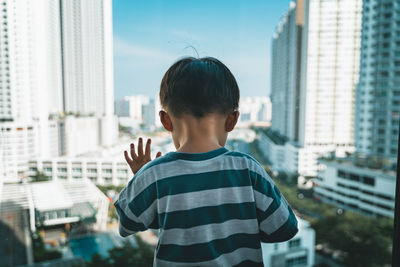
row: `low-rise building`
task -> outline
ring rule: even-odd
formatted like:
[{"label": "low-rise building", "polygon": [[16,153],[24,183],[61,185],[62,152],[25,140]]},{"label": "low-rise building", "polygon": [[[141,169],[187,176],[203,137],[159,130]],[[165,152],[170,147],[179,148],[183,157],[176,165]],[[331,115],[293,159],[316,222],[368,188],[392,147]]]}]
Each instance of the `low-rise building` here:
[{"label": "low-rise building", "polygon": [[394,217],[396,177],[395,171],[378,164],[374,166],[373,159],[364,159],[347,158],[343,159],[320,159],[321,168],[318,173],[317,185],[314,189],[314,197],[323,201],[334,204],[343,209],[350,210],[364,214],[390,217]]},{"label": "low-rise building", "polygon": [[315,177],[317,175],[319,167],[318,158],[322,156],[331,154],[333,151],[337,155],[344,155],[348,152],[354,152],[354,147],[338,147],[334,145],[316,146],[301,147],[297,142],[290,141],[285,137],[281,135],[277,132],[270,129],[259,132],[258,136],[259,140],[258,144],[261,151],[263,151],[264,155],[270,162],[271,166],[274,170],[289,173],[297,173],[304,176],[310,176]]},{"label": "low-rise building", "polygon": [[297,217],[299,224],[298,223],[299,231],[291,240],[285,242],[279,243],[261,243],[263,256],[263,262],[265,266],[282,267],[310,267],[314,266],[315,256],[315,230],[311,228],[309,222]]},{"label": "low-rise building", "polygon": [[58,158],[46,159],[29,160],[29,170],[27,174],[31,177],[35,176],[38,171],[44,173],[51,180],[64,180],[68,181],[77,180],[89,180],[96,184],[103,185],[109,184],[120,185],[125,185],[133,175],[125,161],[123,159],[119,160],[111,158],[81,157],[56,157]]},{"label": "low-rise building", "polygon": [[109,202],[108,198],[92,183],[86,179],[81,181],[54,181],[31,183],[20,183],[4,184],[0,193],[0,240],[0,255],[3,263],[10,266],[14,266],[33,263],[33,257],[31,236],[38,228],[42,229],[45,234],[49,231],[54,232],[57,228],[61,232],[67,229],[73,230],[82,226],[88,230],[102,231],[106,230],[107,217]]},{"label": "low-rise building", "polygon": [[[125,160],[123,155],[123,151],[129,149],[130,142],[137,143],[137,140],[132,140],[127,137],[121,137],[120,142],[108,147],[101,147],[89,152],[73,157],[66,156],[50,158],[41,158],[30,160],[28,164],[29,169],[27,170],[26,175],[33,178],[39,171],[51,180],[72,181],[89,180],[98,185],[126,185],[133,176],[133,174]],[[163,154],[174,150],[174,146],[168,134],[152,137],[152,157],[153,159],[159,150]]]}]

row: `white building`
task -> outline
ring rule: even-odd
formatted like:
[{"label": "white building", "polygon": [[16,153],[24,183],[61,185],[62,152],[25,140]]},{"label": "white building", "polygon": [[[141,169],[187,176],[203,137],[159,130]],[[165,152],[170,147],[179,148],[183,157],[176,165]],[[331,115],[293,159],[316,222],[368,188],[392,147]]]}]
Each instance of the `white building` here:
[{"label": "white building", "polygon": [[40,156],[40,150],[44,151],[40,147],[40,141],[39,134],[45,130],[49,131],[47,136],[50,137],[45,145],[45,147],[57,150],[49,153],[57,156],[58,146],[57,139],[58,132],[57,123],[52,122],[51,127],[41,131],[39,128],[39,123],[32,122],[30,123],[6,122],[0,124],[0,152],[2,160],[4,181],[9,182],[16,182],[25,177],[26,177],[26,172],[28,168],[27,162],[31,159]]},{"label": "white building", "polygon": [[[6,171],[7,177],[13,179],[21,178],[21,170],[27,168],[26,161],[24,167],[21,159],[38,156],[47,157],[59,156],[61,144],[58,145],[58,114],[62,112],[72,112],[82,114],[93,114],[99,119],[99,145],[110,146],[118,136],[118,126],[116,118],[113,114],[113,64],[111,0],[91,1],[63,1],[43,0],[39,1],[29,0],[21,1],[1,0],[0,30],[2,38],[0,49],[0,134],[3,138],[0,149],[3,159],[8,163]],[[26,128],[28,134],[22,134]]]},{"label": "white building", "polygon": [[125,126],[135,128],[139,128],[140,124],[143,124],[147,126],[160,126],[158,122],[159,118],[158,113],[160,110],[159,100],[155,100],[149,97],[142,95],[136,95],[134,96],[127,96],[115,102],[115,109],[119,118],[119,123]]},{"label": "white building", "polygon": [[398,35],[393,33],[393,25],[400,20],[400,15],[397,11],[400,5],[399,1],[392,0],[388,1],[371,0],[364,2],[363,17],[360,80],[357,90],[356,99],[356,108],[355,141],[357,152],[369,155],[373,155],[387,158],[395,162],[397,157],[399,129],[400,109],[400,89],[398,85],[400,81],[400,52],[396,49],[400,46]]},{"label": "white building", "polygon": [[90,1],[62,0],[60,9],[61,19],[61,35],[63,54],[63,67],[64,107],[65,111],[86,114],[94,113],[97,116],[113,116],[114,95],[113,94],[113,53],[112,18],[112,7],[111,0]]},{"label": "white building", "polygon": [[352,159],[348,159],[320,160],[322,167],[318,175],[318,184],[314,189],[314,196],[320,200],[334,204],[344,209],[348,209],[368,215],[374,215],[390,217],[394,218],[394,207],[396,180],[396,176],[395,171],[388,170],[384,172],[381,167],[372,168],[367,166],[373,161],[370,159]]},{"label": "white building", "polygon": [[[278,117],[272,119],[272,128],[278,130],[279,134],[288,137],[288,141],[293,142],[298,149],[298,153],[306,157],[305,162],[311,162],[308,168],[298,169],[299,174],[315,176],[318,168],[317,158],[329,151],[336,151],[338,155],[343,155],[346,151],[350,152],[354,151],[354,142],[355,90],[359,77],[359,72],[362,0],[350,0],[346,1],[332,0],[323,1],[315,0],[306,0],[304,4],[304,22],[301,35],[301,43],[298,39],[299,33],[294,30],[294,8],[300,8],[292,5],[288,13],[282,20],[278,28],[276,44],[281,37],[287,47],[273,50],[272,73],[274,77],[271,85],[277,93],[272,95],[273,111]],[[297,43],[288,40],[298,40],[301,48],[300,68],[295,69],[298,63],[293,58],[288,63],[278,51],[292,48]],[[300,69],[298,93],[294,98],[295,102],[291,101],[294,95],[296,82],[288,86]],[[294,69],[292,73],[283,72],[284,76],[280,78],[281,68]],[[273,166],[280,163],[272,162]],[[291,114],[285,115],[289,110]],[[275,112],[273,106],[277,107]],[[285,111],[280,110],[281,106]]]},{"label": "white building", "polygon": [[142,106],[142,113],[143,123],[148,126],[155,126],[155,118],[156,120],[155,113],[155,104],[153,99],[151,99],[149,103]]},{"label": "white building", "polygon": [[304,22],[304,13],[303,0],[290,3],[289,10],[283,16],[278,25],[272,41],[271,81],[272,122],[272,129],[294,141],[298,141],[299,121],[299,103],[300,73],[301,47],[302,29]]},{"label": "white building", "polygon": [[245,124],[257,122],[262,122],[269,123],[271,116],[271,103],[268,97],[244,97],[240,99],[239,104],[240,117],[239,118],[239,124]]},{"label": "white building", "polygon": [[52,180],[73,181],[89,180],[96,184],[103,185],[107,185],[111,184],[116,185],[126,185],[127,183],[133,175],[127,164],[124,160],[117,160],[114,158],[79,157],[78,157],[56,157],[58,158],[29,160],[29,171],[27,172],[28,176],[34,176],[38,171],[42,172]]},{"label": "white building", "polygon": [[0,198],[0,213],[2,218],[12,217],[12,213],[28,210],[28,215],[29,227],[31,232],[35,232],[37,227],[46,227],[63,226],[67,223],[85,222],[85,220],[90,220],[94,230],[101,231],[106,230],[107,216],[109,202],[107,198],[92,182],[85,180],[79,181],[57,181],[30,183],[5,184]]},{"label": "white building", "polygon": [[[297,142],[289,141],[272,130],[268,130],[265,132],[260,132],[258,135],[259,140],[258,145],[260,150],[269,161],[274,171],[283,172],[294,174],[298,173],[305,176],[316,176],[318,171],[319,167],[316,163],[321,155],[327,155],[336,149],[334,145],[322,147],[301,147]],[[344,155],[345,151],[341,151],[340,155]],[[336,154],[340,154],[338,150]]]},{"label": "white building", "polygon": [[297,218],[299,223],[299,232],[290,240],[285,242],[279,243],[261,243],[262,250],[263,256],[263,262],[265,266],[278,267],[310,267],[314,266],[315,258],[315,231],[310,227],[310,223],[302,219]]},{"label": "white building", "polygon": [[327,169],[321,169],[319,176],[321,180],[315,190],[315,196],[325,201],[333,203],[345,209],[349,209],[366,214],[390,217],[394,217],[394,206],[396,179],[396,165],[400,111],[400,90],[397,85],[400,80],[400,52],[395,49],[399,46],[398,38],[393,32],[392,27],[400,17],[397,11],[400,6],[399,1],[373,1],[364,1],[362,30],[360,79],[356,95],[356,107],[355,142],[357,153],[351,157],[346,159],[320,160]]},{"label": "white building", "polygon": [[[43,173],[51,180],[72,181],[89,180],[96,184],[103,185],[125,185],[134,176],[124,158],[123,151],[128,149],[131,142],[137,144],[137,139],[133,140],[127,137],[121,137],[120,141],[111,147],[103,148],[99,148],[93,151],[72,157],[65,156],[61,157],[45,158],[40,158],[29,160],[29,168],[27,175],[31,177],[35,175],[38,171]],[[166,132],[164,135],[152,137],[152,157],[153,159],[159,150],[163,154],[176,150],[169,135]]]}]

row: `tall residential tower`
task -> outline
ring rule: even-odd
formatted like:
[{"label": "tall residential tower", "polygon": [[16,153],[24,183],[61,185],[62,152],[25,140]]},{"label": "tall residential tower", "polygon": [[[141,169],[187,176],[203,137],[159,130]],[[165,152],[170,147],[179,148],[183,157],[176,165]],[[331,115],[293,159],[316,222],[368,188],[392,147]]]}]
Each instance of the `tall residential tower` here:
[{"label": "tall residential tower", "polygon": [[386,0],[370,0],[364,2],[363,17],[360,80],[357,90],[355,136],[355,141],[357,152],[365,154],[394,159],[397,157],[397,145],[399,133],[400,103],[400,1]]},{"label": "tall residential tower", "polygon": [[[272,162],[275,168],[290,172],[297,172],[304,175],[316,175],[318,167],[317,160],[319,156],[334,151],[341,153],[354,150],[354,125],[355,91],[359,78],[360,45],[361,37],[361,20],[362,0],[304,0],[304,6],[302,1],[297,1],[297,7],[292,3],[288,12],[283,18],[280,23],[273,41],[272,60],[272,86],[273,118],[269,139],[271,144],[266,147],[276,147],[280,152],[277,162]],[[277,143],[274,139],[283,141]],[[273,150],[269,154],[275,154]]]}]

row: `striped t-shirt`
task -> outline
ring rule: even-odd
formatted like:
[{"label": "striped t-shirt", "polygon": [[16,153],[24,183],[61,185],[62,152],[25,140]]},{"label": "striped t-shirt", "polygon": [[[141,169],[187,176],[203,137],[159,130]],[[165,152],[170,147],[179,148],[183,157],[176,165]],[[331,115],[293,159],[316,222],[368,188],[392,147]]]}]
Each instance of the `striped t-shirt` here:
[{"label": "striped t-shirt", "polygon": [[262,166],[250,156],[242,153],[229,151],[225,147],[205,153],[189,153],[171,152],[146,164],[141,169],[121,192],[115,206],[120,218],[119,229],[121,236],[127,236],[148,229],[159,229],[159,239],[155,253],[154,266],[262,266],[262,254],[260,242],[281,242],[292,238],[298,231],[296,218],[288,204]]}]

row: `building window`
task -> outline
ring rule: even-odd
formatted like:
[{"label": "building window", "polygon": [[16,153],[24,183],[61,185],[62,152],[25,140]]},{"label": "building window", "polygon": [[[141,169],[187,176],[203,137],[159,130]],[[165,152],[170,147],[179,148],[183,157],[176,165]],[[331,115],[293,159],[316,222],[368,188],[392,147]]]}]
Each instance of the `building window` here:
[{"label": "building window", "polygon": [[369,185],[374,186],[375,184],[375,179],[370,177],[363,177],[363,183]]},{"label": "building window", "polygon": [[351,173],[350,176],[350,180],[353,181],[359,182],[360,178],[358,175],[354,174]]},{"label": "building window", "polygon": [[112,169],[102,169],[103,173],[112,173]]},{"label": "building window", "polygon": [[376,196],[383,199],[391,201],[389,200],[393,200],[393,198],[389,196],[381,194],[377,194]]},{"label": "building window", "polygon": [[288,243],[288,248],[290,249],[297,248],[301,246],[301,239],[292,239],[294,240],[290,240]]},{"label": "building window", "polygon": [[128,172],[127,169],[119,169],[117,170],[119,174],[120,173],[126,174]]},{"label": "building window", "polygon": [[82,173],[82,168],[74,168],[72,169],[73,171],[74,172]]},{"label": "building window", "polygon": [[97,169],[91,168],[87,170],[89,174],[90,173],[97,173]]},{"label": "building window", "polygon": [[58,168],[58,170],[57,168],[58,172],[63,172],[63,173],[67,172],[67,168]]},{"label": "building window", "polygon": [[340,170],[338,170],[338,175],[337,173],[338,177],[345,178],[346,178],[346,173],[344,171]]},{"label": "building window", "polygon": [[307,256],[305,255],[303,256],[302,256],[294,258],[286,259],[286,267],[300,266],[307,265]]}]

